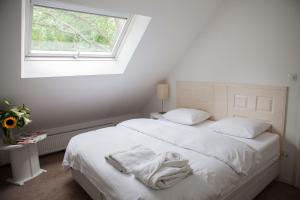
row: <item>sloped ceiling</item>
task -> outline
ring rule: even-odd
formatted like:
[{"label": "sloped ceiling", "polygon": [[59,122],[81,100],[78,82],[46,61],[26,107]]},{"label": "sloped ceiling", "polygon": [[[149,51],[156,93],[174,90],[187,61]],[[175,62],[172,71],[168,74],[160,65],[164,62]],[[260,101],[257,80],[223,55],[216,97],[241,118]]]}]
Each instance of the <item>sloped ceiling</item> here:
[{"label": "sloped ceiling", "polygon": [[26,79],[20,79],[21,19],[21,0],[0,0],[0,23],[1,27],[0,38],[0,98],[9,98],[17,104],[25,103],[31,107],[34,123],[31,124],[31,128],[49,128],[125,114],[140,112],[152,95],[157,82],[165,78],[170,70],[180,59],[201,30],[205,23],[219,4],[219,0],[191,0],[187,1],[177,0],[125,0],[121,1],[113,0],[64,0],[65,2],[76,3],[81,5],[114,11],[145,15],[153,18],[135,53],[123,75],[108,75],[73,77]]}]

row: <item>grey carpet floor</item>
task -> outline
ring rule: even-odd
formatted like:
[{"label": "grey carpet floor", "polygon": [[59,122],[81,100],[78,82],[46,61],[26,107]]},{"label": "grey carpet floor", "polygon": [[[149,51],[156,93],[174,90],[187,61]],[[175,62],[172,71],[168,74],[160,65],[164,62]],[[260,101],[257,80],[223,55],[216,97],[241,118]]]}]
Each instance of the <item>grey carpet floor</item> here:
[{"label": "grey carpet floor", "polygon": [[[63,158],[64,152],[60,152],[54,154],[41,157],[40,161],[42,168],[47,170],[47,173],[43,173],[43,174],[28,182],[23,186],[19,187],[5,182],[5,179],[11,175],[9,166],[0,167],[0,200],[92,200],[85,192],[72,178],[70,173],[65,173],[61,166],[61,162]],[[286,184],[274,181],[260,194],[254,200],[300,200],[300,189],[295,188]]]}]

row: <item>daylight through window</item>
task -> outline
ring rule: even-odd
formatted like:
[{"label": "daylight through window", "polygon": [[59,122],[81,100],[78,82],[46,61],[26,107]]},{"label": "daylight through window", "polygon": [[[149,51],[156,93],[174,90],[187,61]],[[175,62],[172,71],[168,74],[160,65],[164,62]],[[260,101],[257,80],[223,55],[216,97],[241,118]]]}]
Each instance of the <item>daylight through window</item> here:
[{"label": "daylight through window", "polygon": [[28,40],[30,43],[27,48],[27,56],[30,57],[40,56],[45,57],[70,57],[74,58],[87,57],[115,57],[126,29],[129,20],[125,18],[114,17],[68,10],[46,7],[37,5],[33,5],[32,10],[30,37]]}]

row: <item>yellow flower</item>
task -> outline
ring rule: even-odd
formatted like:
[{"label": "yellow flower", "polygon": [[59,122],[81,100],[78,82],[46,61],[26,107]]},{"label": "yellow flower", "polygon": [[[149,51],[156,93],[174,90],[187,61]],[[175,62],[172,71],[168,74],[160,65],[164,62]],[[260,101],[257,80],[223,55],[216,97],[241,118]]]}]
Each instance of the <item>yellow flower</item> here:
[{"label": "yellow flower", "polygon": [[2,125],[3,127],[8,129],[15,128],[17,124],[17,119],[14,117],[8,117],[4,119],[2,123]]}]

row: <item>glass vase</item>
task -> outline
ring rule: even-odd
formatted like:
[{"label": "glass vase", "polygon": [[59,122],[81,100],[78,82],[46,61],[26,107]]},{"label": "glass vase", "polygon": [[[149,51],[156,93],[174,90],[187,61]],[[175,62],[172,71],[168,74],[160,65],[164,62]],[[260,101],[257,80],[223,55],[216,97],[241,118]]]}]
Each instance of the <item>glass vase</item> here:
[{"label": "glass vase", "polygon": [[15,138],[14,137],[12,129],[4,129],[3,132],[4,130],[3,139],[3,143],[7,145],[12,145],[16,144]]}]

